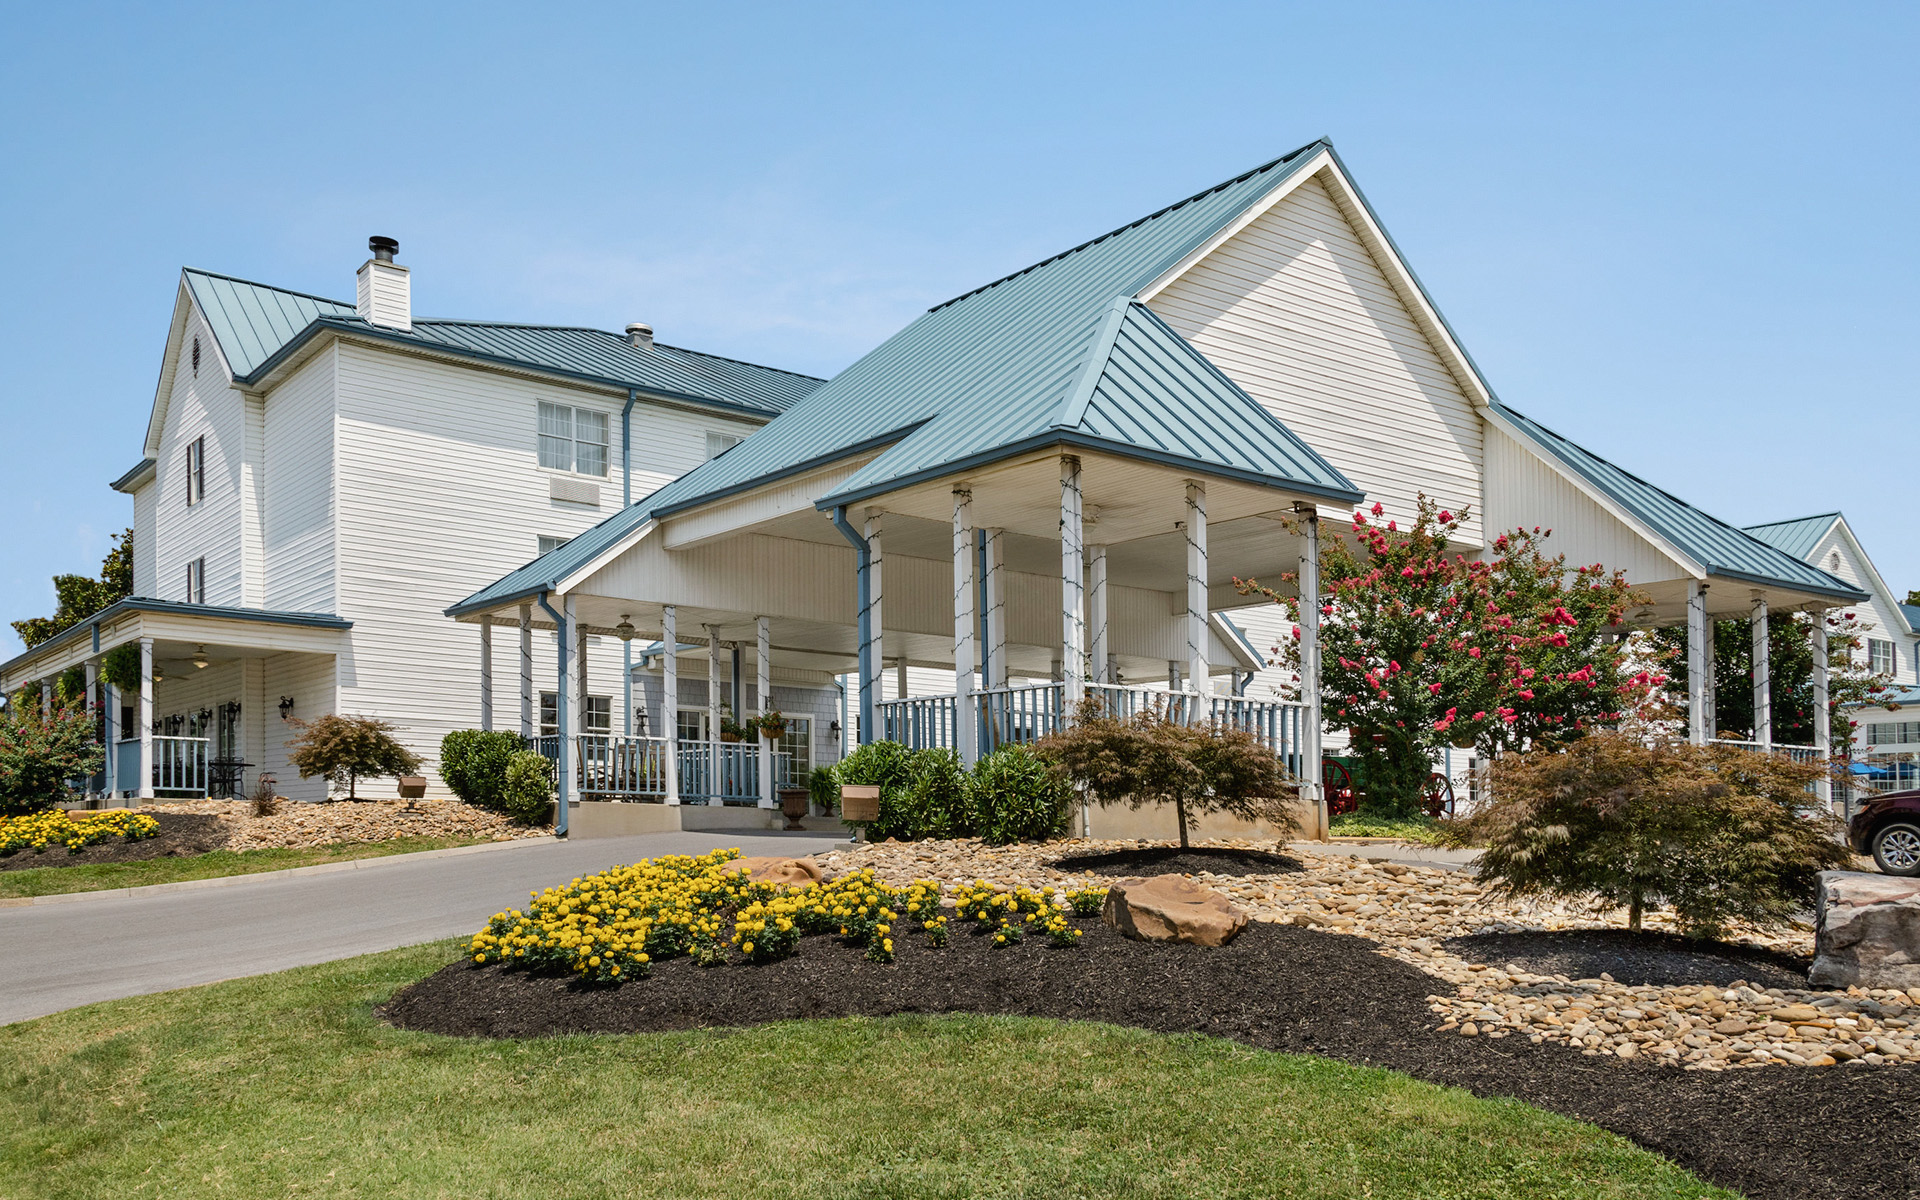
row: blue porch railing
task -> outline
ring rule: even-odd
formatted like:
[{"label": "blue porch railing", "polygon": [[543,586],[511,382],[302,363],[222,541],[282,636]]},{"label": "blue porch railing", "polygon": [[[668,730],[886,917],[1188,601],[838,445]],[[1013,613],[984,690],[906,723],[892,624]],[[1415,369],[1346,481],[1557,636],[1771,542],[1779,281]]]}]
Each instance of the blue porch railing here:
[{"label": "blue porch railing", "polygon": [[[588,733],[573,738],[575,783],[581,798],[661,803],[667,797],[667,740],[663,738]],[[758,805],[760,745],[747,742],[679,741],[676,746],[679,791],[682,804]],[[797,786],[791,752],[775,752],[772,757],[775,788]],[[552,762],[558,758],[559,738],[553,734],[527,739],[530,748]]]}]

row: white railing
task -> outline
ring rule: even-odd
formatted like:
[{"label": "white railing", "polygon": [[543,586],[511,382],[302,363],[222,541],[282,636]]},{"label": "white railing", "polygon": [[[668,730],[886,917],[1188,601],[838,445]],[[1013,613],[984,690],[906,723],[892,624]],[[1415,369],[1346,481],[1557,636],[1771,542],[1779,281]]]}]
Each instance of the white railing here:
[{"label": "white railing", "polygon": [[1774,743],[1769,746],[1763,746],[1760,742],[1732,739],[1711,739],[1710,744],[1729,747],[1755,753],[1769,752],[1786,756],[1797,762],[1810,763],[1818,761],[1821,753],[1816,746]]},{"label": "white railing", "polygon": [[[588,733],[571,738],[574,776],[580,797],[622,801],[661,802],[667,798],[666,756],[669,752],[666,738]],[[685,804],[759,804],[760,745],[748,742],[679,741],[676,745],[680,799]],[[772,758],[775,788],[804,784],[794,779],[793,754],[774,751]],[[528,739],[529,748],[552,762],[558,757],[559,738],[553,734]]]},{"label": "white railing", "polygon": [[153,775],[152,785],[155,792],[207,794],[209,738],[152,735]]},{"label": "white railing", "polygon": [[[1289,768],[1298,771],[1305,707],[1297,703],[1214,696],[1117,685],[1089,684],[1085,694],[1113,714],[1127,719],[1147,710],[1161,713],[1173,721],[1189,724],[1211,723],[1247,731],[1287,761]],[[987,689],[977,694],[981,752],[1012,743],[1029,744],[1058,730],[1065,722],[1064,683],[1050,682]],[[953,747],[957,704],[951,694],[887,701],[877,706],[881,737],[916,749]]]}]

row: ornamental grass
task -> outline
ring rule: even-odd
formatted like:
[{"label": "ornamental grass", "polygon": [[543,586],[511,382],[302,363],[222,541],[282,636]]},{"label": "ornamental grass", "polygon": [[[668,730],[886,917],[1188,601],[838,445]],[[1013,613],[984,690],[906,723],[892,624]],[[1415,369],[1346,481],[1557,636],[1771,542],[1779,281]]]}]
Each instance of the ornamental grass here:
[{"label": "ornamental grass", "polygon": [[64,846],[71,854],[117,836],[130,841],[154,837],[160,832],[159,822],[150,816],[121,809],[75,816],[64,810],[52,810],[23,816],[0,818],[0,854],[27,849],[38,851],[51,846]]},{"label": "ornamental grass", "polygon": [[[497,913],[464,947],[473,964],[570,972],[589,982],[612,985],[648,975],[655,963],[684,955],[703,965],[771,962],[794,954],[805,936],[836,936],[865,947],[869,961],[893,962],[896,925],[904,933],[916,927],[936,949],[948,942],[948,918],[941,914],[942,887],[927,879],[897,889],[878,881],[871,869],[847,873],[831,881],[792,888],[753,880],[733,862],[739,850],[725,849],[698,856],[664,856],[572,880],[567,886],[531,893],[527,908]],[[981,880],[958,891],[959,915],[997,945],[1011,945],[1029,930],[1062,947],[1076,944],[1080,934],[1049,894],[1022,888],[1000,893]]]}]

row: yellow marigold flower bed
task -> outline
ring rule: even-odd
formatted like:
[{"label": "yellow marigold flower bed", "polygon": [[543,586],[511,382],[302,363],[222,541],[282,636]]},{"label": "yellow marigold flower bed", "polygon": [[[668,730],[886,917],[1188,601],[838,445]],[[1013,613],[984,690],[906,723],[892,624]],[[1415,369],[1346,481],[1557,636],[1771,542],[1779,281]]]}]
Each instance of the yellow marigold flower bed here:
[{"label": "yellow marigold flower bed", "polygon": [[[567,886],[533,893],[527,908],[495,914],[465,947],[473,963],[571,971],[593,982],[618,983],[650,973],[652,963],[685,955],[704,965],[722,965],[733,953],[752,963],[769,962],[794,953],[804,935],[835,935],[865,946],[868,959],[891,963],[897,922],[916,922],[935,947],[946,943],[946,918],[940,915],[941,884],[923,880],[898,889],[879,882],[870,869],[849,873],[826,883],[792,888],[753,881],[733,863],[739,852],[730,848],[699,856],[664,856],[572,880]],[[1046,896],[1022,889],[990,907],[1050,935],[1057,944],[1070,945],[1080,936]],[[993,889],[981,882],[963,893]]]},{"label": "yellow marigold flower bed", "polygon": [[25,849],[42,850],[50,846],[65,846],[71,853],[117,836],[132,840],[155,837],[161,828],[153,816],[122,810],[75,814],[60,810],[0,819],[0,853]]}]

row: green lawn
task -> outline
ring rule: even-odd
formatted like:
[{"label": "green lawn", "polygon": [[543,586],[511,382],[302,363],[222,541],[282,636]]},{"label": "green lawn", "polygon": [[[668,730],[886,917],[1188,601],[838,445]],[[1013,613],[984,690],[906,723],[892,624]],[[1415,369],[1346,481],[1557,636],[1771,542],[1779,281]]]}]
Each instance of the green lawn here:
[{"label": "green lawn", "polygon": [[448,942],[84,1009],[0,1029],[0,1197],[48,1197],[782,1197],[1141,1197],[1284,1196],[1292,1198],[1730,1197],[1613,1135],[1512,1102],[1487,1102],[1389,1073],[1246,1049],[1224,1041],[1037,1020],[967,1017],[846,1020],[698,1033],[504,1042],[452,1040],[391,1030],[373,1019],[369,1006],[457,953]]},{"label": "green lawn", "polygon": [[[477,844],[491,839],[419,836],[372,843],[344,843],[312,848],[209,852],[205,854],[131,862],[37,867],[0,872],[0,898],[18,898],[129,887],[268,872],[307,866]],[[39,855],[42,861],[57,863],[67,854],[64,850],[49,850]]]},{"label": "green lawn", "polygon": [[1420,844],[1435,845],[1445,844],[1448,840],[1439,822],[1424,816],[1403,818],[1383,817],[1355,813],[1334,817],[1330,823],[1330,835],[1338,837],[1361,837],[1394,838]]}]

